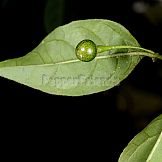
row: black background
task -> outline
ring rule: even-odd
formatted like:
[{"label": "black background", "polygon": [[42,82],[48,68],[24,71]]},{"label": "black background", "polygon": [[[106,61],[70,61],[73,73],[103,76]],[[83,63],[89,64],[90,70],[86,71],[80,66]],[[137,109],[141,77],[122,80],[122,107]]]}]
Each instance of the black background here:
[{"label": "black background", "polygon": [[[61,138],[60,142],[66,143],[65,151],[71,145],[75,148],[83,148],[81,152],[74,149],[74,154],[79,154],[78,159],[87,155],[93,159],[99,158],[100,162],[102,158],[108,161],[116,161],[125,146],[134,135],[144,127],[135,127],[135,120],[129,113],[118,110],[117,105],[117,95],[123,86],[130,84],[142,90],[156,94],[162,97],[162,79],[157,76],[156,72],[162,68],[161,62],[153,63],[147,58],[142,61],[127,79],[122,82],[120,86],[114,88],[108,91],[81,97],[70,97],[50,95],[3,78],[0,78],[1,116],[5,119],[3,123],[8,123],[7,127],[13,131],[17,131],[21,129],[24,135],[26,131],[34,127],[33,132],[38,129],[46,129],[47,134],[52,135],[54,130],[54,139]],[[0,14],[0,60],[2,61],[11,58],[22,56],[30,51],[39,44],[39,43],[47,34],[44,27],[44,9],[46,4],[45,0],[15,0],[7,2],[5,6],[1,5]],[[132,8],[132,4],[136,1],[126,0],[122,1],[106,0],[95,1],[81,0],[66,0],[65,5],[64,17],[62,25],[75,20],[95,18],[108,19],[121,23],[124,26],[131,32],[143,47],[162,53],[162,23],[153,24],[143,15],[135,13]],[[145,125],[159,114],[159,110],[149,114],[144,122]],[[154,1],[145,1],[151,3]]]}]

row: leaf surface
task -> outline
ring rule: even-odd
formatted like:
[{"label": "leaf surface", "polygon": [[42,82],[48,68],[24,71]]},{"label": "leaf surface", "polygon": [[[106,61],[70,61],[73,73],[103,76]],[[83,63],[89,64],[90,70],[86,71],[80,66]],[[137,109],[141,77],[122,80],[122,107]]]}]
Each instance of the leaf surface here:
[{"label": "leaf surface", "polygon": [[142,131],[133,138],[128,145],[124,150],[122,154],[120,155],[119,162],[161,162],[162,160],[162,115],[161,115],[155,119]]},{"label": "leaf surface", "polygon": [[52,32],[32,51],[23,57],[4,61],[0,63],[0,76],[10,79],[28,86],[51,94],[75,96],[85,95],[107,90],[117,85],[124,79],[128,76],[138,63],[142,57],[138,56],[126,56],[115,58],[107,58],[108,55],[118,52],[126,53],[130,51],[126,50],[114,50],[107,52],[100,53],[93,61],[89,62],[82,62],[77,59],[75,53],[75,48],[80,41],[84,39],[90,39],[94,41],[97,45],[124,45],[139,46],[139,45],[135,38],[124,27],[117,23],[112,21],[99,19],[93,19],[87,20],[75,21],[66,25],[57,28]]}]

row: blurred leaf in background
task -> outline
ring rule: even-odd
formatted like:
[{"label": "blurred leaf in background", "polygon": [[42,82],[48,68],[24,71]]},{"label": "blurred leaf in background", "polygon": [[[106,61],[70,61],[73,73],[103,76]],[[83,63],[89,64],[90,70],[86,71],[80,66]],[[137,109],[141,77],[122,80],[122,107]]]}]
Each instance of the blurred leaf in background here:
[{"label": "blurred leaf in background", "polygon": [[139,89],[129,84],[126,85],[121,87],[119,94],[117,96],[117,106],[120,111],[124,111],[128,113],[132,118],[135,122],[135,124],[136,128],[141,129],[146,126],[146,123],[148,123],[148,120],[151,115],[161,111],[162,105],[162,98],[160,94],[153,93],[149,92],[144,91],[146,90]]},{"label": "blurred leaf in background", "polygon": [[133,4],[133,9],[137,14],[141,14],[145,16],[152,24],[157,25],[160,23],[162,23],[162,1],[160,0],[155,0],[153,1],[135,1]]},{"label": "blurred leaf in background", "polygon": [[63,21],[64,12],[64,8],[65,2],[64,0],[47,0],[46,6],[45,8],[44,19],[45,29],[47,33],[51,32],[53,29],[61,25]]},{"label": "blurred leaf in background", "polygon": [[8,1],[9,0],[1,0],[0,3],[0,7],[3,8],[7,5]]}]

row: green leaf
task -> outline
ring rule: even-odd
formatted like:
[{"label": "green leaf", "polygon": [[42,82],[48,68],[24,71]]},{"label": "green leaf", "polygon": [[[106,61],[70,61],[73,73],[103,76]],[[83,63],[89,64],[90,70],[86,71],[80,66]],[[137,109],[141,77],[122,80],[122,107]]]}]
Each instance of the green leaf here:
[{"label": "green leaf", "polygon": [[57,28],[52,32],[32,51],[25,56],[20,58],[4,61],[0,63],[0,76],[10,79],[28,86],[51,94],[75,96],[85,95],[107,90],[117,85],[124,79],[128,76],[138,63],[142,57],[138,56],[127,56],[108,58],[110,57],[106,57],[114,52],[123,52],[127,53],[129,51],[124,49],[100,53],[93,61],[89,62],[85,62],[79,61],[76,57],[75,52],[75,48],[80,41],[84,39],[89,39],[94,41],[98,45],[123,45],[140,46],[136,40],[124,27],[119,24],[112,21],[107,20],[95,19],[90,20],[86,20],[76,21],[63,26]]},{"label": "green leaf", "polygon": [[62,24],[63,20],[64,8],[64,2],[65,4],[64,0],[47,0],[47,3],[45,8],[44,19],[45,28],[48,34],[50,32],[55,28]]},{"label": "green leaf", "polygon": [[119,159],[119,162],[161,162],[162,160],[162,115],[160,115],[149,124],[143,131],[138,134],[132,139],[128,145],[124,150]]}]

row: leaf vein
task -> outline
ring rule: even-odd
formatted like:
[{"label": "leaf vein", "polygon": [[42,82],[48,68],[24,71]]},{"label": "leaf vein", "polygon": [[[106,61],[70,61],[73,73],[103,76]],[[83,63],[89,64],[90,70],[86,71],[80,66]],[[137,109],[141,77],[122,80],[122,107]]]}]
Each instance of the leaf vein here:
[{"label": "leaf vein", "polygon": [[104,41],[103,41],[99,35],[98,35],[93,31],[92,30],[82,26],[80,27],[82,28],[93,34],[95,37],[101,41],[103,45],[105,45]]}]

